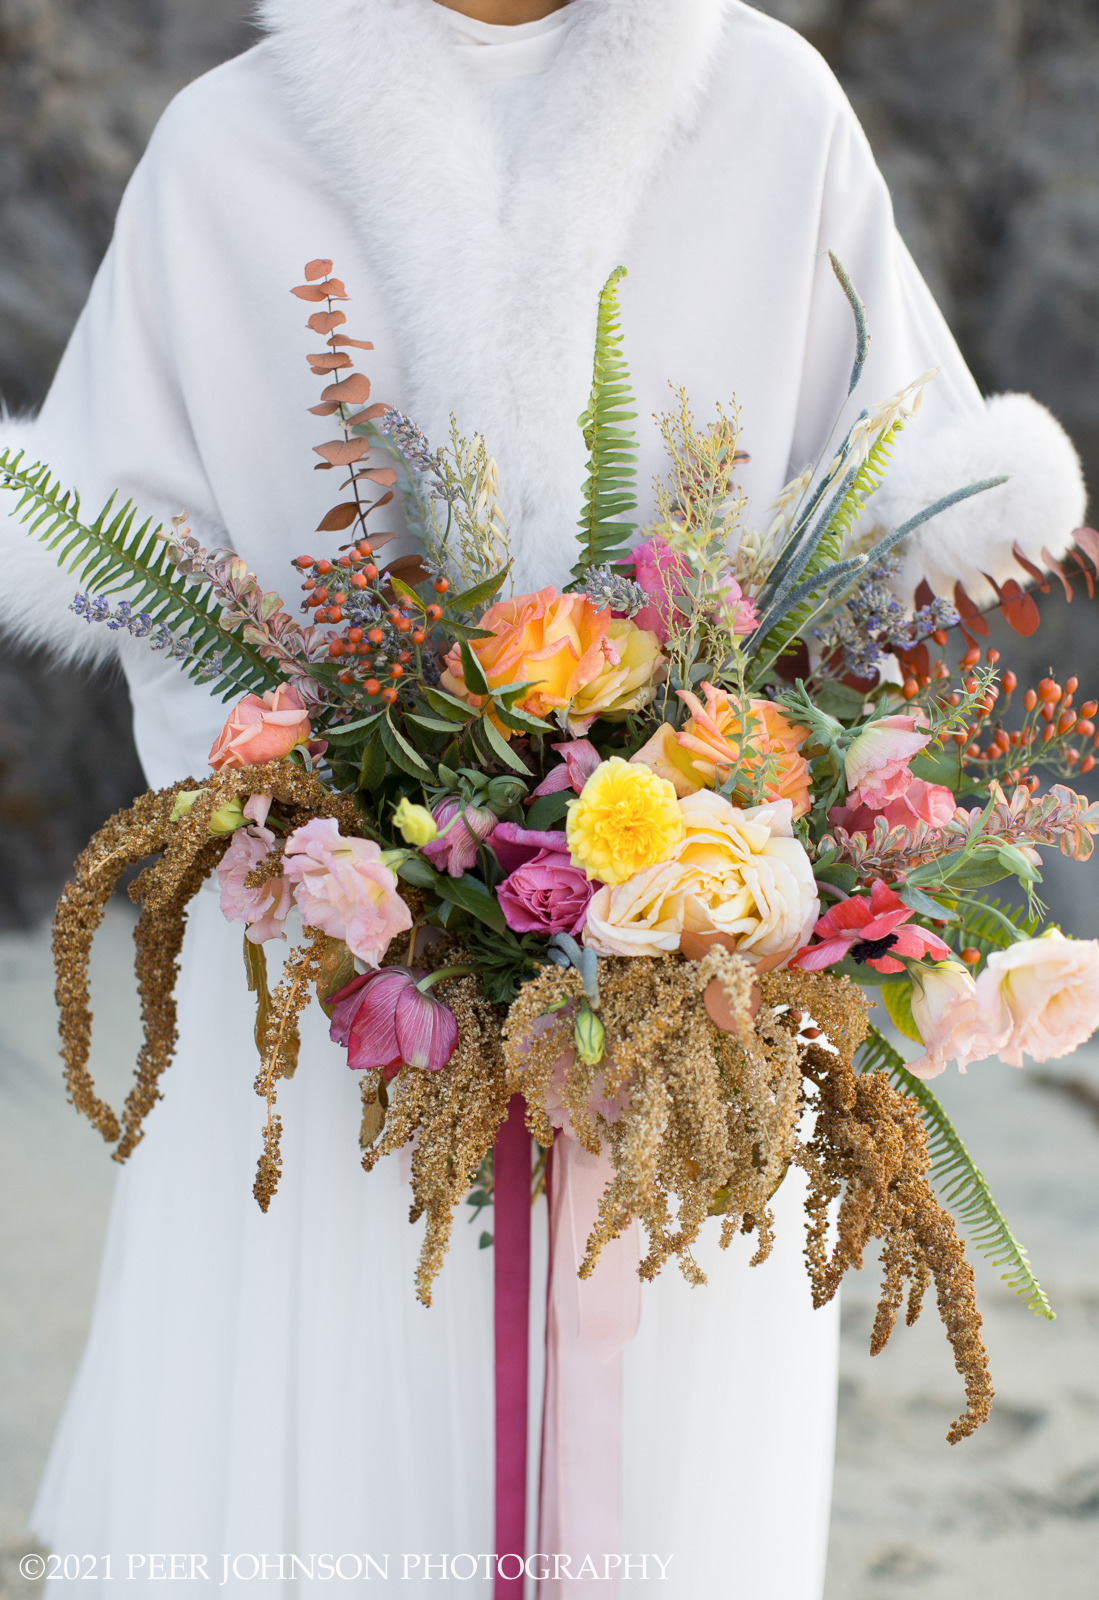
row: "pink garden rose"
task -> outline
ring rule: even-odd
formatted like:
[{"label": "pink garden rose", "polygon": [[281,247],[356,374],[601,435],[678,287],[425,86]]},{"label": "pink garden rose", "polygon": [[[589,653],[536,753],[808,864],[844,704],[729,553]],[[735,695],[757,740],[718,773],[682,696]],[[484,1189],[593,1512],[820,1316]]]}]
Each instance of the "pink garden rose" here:
[{"label": "pink garden rose", "polygon": [[930,1079],[941,1075],[950,1059],[955,1061],[960,1072],[965,1073],[969,1064],[987,1059],[997,1053],[1004,1041],[1002,1032],[990,1033],[979,1013],[974,978],[960,962],[946,961],[932,966],[923,965],[909,969],[913,980],[911,1007],[914,1021],[926,1051],[925,1055],[908,1064],[908,1070],[921,1078]]},{"label": "pink garden rose", "polygon": [[214,771],[243,768],[282,759],[299,744],[308,744],[311,737],[311,725],[301,699],[292,687],[284,684],[260,698],[249,693],[234,708],[210,751],[209,762]]},{"label": "pink garden rose", "polygon": [[372,967],[379,966],[393,937],[412,928],[411,911],[398,893],[396,878],[381,860],[381,848],[373,841],[342,837],[335,819],[313,819],[289,836],[284,857],[284,873],[295,884],[298,907],[306,924],[346,942],[351,953]]},{"label": "pink garden rose", "polygon": [[908,765],[911,759],[931,742],[931,735],[917,731],[918,721],[914,716],[897,715],[869,723],[853,742],[846,756],[846,778],[849,794],[848,803],[851,808],[864,806],[880,811],[904,795],[914,780]]},{"label": "pink garden rose", "polygon": [[1070,939],[1054,929],[1041,938],[1024,941],[992,954],[976,983],[976,999],[982,1022],[993,1033],[1000,1031],[1007,1035],[998,1051],[1005,1064],[1022,1067],[1024,1053],[1040,1063],[1066,1056],[1088,1040],[1099,1026],[1099,941]]},{"label": "pink garden rose", "polygon": [[436,838],[422,847],[422,853],[437,870],[444,871],[452,878],[458,878],[475,867],[480,847],[497,825],[496,815],[488,808],[467,804],[455,799],[447,799],[436,806],[432,814],[438,831]]},{"label": "pink garden rose", "polygon": [[548,937],[563,932],[577,937],[582,930],[594,888],[583,869],[573,865],[565,832],[534,832],[506,822],[498,824],[488,841],[508,876],[496,893],[509,928],[518,933],[534,932]]},{"label": "pink garden rose", "polygon": [[275,835],[264,827],[238,829],[217,868],[221,889],[221,911],[228,921],[246,923],[246,939],[257,945],[276,938],[285,938],[284,925],[293,904],[292,886],[281,874],[266,881],[258,888],[248,887],[246,880],[250,873],[268,857],[275,842]]},{"label": "pink garden rose", "polygon": [[384,1068],[388,1077],[405,1065],[424,1071],[438,1071],[448,1063],[456,1046],[458,1031],[455,1015],[442,1003],[416,986],[428,974],[395,965],[357,978],[331,998],[331,1039],[348,1049],[348,1066],[356,1072]]},{"label": "pink garden rose", "polygon": [[890,830],[901,826],[913,832],[920,822],[939,829],[945,826],[954,818],[957,803],[952,792],[944,786],[931,784],[912,777],[904,793],[881,809],[872,809],[869,805],[833,807],[828,814],[830,825],[844,829],[848,834],[861,833],[872,836],[878,816],[884,818]]}]

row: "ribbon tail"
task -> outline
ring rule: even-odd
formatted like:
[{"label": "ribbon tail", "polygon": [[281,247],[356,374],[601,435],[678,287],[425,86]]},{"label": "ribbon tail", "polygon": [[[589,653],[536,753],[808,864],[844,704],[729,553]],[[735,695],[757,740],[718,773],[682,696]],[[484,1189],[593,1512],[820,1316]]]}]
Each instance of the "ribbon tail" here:
[{"label": "ribbon tail", "polygon": [[497,1558],[493,1600],[521,1600],[524,1586],[528,1438],[529,1304],[531,1265],[531,1137],[525,1123],[525,1101],[517,1095],[510,1102],[508,1117],[499,1132],[494,1154],[495,1485],[495,1550]]},{"label": "ribbon tail", "polygon": [[[592,1277],[582,1281],[577,1277],[598,1212],[599,1201],[613,1173],[609,1152],[593,1157],[565,1130],[558,1133],[551,1156],[550,1213],[550,1279],[546,1335],[546,1372],[542,1451],[539,1550],[548,1554],[550,1570],[539,1591],[544,1600],[580,1600],[588,1591],[577,1586],[594,1575],[605,1581],[602,1556],[622,1551],[622,1375],[624,1346],[635,1336],[641,1315],[640,1237],[637,1223],[605,1247]],[[618,1594],[617,1577],[614,1589],[602,1591],[606,1600]],[[589,1556],[598,1568],[583,1570]]]}]

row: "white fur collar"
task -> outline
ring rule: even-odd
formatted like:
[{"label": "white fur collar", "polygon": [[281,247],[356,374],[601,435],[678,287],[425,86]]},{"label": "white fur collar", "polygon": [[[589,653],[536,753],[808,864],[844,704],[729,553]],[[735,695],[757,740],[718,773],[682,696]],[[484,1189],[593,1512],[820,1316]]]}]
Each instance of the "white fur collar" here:
[{"label": "white fur collar", "polygon": [[517,562],[516,586],[548,581],[578,516],[584,451],[576,419],[588,398],[597,291],[619,259],[634,212],[661,156],[695,113],[727,11],[726,0],[571,0],[570,28],[560,55],[545,77],[545,99],[520,151],[503,150],[454,50],[454,32],[435,0],[326,0],[322,9],[299,0],[261,0],[260,11],[280,73],[310,136],[348,203],[385,287],[410,377],[409,409],[436,440],[445,436],[452,410],[464,432],[481,431],[498,460]]}]

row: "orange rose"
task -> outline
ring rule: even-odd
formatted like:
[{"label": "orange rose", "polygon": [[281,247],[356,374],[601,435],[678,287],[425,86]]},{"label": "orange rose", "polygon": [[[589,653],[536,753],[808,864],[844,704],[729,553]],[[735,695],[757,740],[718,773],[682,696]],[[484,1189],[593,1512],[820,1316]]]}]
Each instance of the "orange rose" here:
[{"label": "orange rose", "polygon": [[293,688],[284,684],[272,691],[267,691],[261,699],[249,693],[236,705],[209,753],[209,764],[218,771],[262,764],[284,758],[297,744],[307,744],[311,738],[311,725],[302,702]]},{"label": "orange rose", "polygon": [[[677,691],[692,714],[680,731],[665,723],[633,760],[649,767],[673,783],[680,798],[723,783],[740,754],[741,725],[738,705],[725,693],[704,682],[705,705],[690,691]],[[764,757],[771,773],[765,787],[768,800],[791,799],[795,816],[805,815],[810,810],[810,781],[807,761],[797,753],[810,734],[807,729],[790,723],[774,705],[763,699],[748,702],[752,721],[747,755],[742,768],[749,776]]]},{"label": "orange rose", "polygon": [[[568,706],[581,690],[598,678],[618,653],[608,649],[607,640],[612,618],[610,609],[598,609],[583,595],[558,595],[552,587],[537,593],[494,604],[482,617],[480,627],[495,634],[492,639],[473,641],[470,646],[491,689],[527,681],[535,685],[517,706],[526,713],[544,718]],[[456,643],[448,655],[441,685],[448,693],[480,706],[481,700],[468,692],[465,684],[460,649]],[[506,737],[512,737],[508,729],[501,729]]]}]

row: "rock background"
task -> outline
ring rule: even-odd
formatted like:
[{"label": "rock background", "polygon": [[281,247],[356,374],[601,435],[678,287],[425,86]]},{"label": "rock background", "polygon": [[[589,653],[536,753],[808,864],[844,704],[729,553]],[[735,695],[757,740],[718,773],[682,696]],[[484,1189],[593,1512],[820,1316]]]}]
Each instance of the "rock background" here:
[{"label": "rock background", "polygon": [[[766,0],[763,8],[801,30],[830,60],[856,105],[894,193],[900,225],[984,389],[1025,388],[1053,407],[1074,435],[1093,481],[1099,482],[1099,8],[1091,0]],[[188,79],[243,48],[254,38],[242,0],[0,0],[0,393],[13,410],[40,402],[106,244],[121,191],[164,104]],[[0,926],[24,925],[44,909],[76,852],[103,818],[140,786],[120,687],[48,670],[41,662],[7,656],[0,669]],[[1086,680],[1095,616],[1078,601],[1071,618],[1083,652],[1071,656],[1054,625],[1035,640],[1035,667],[1051,652]]]}]

